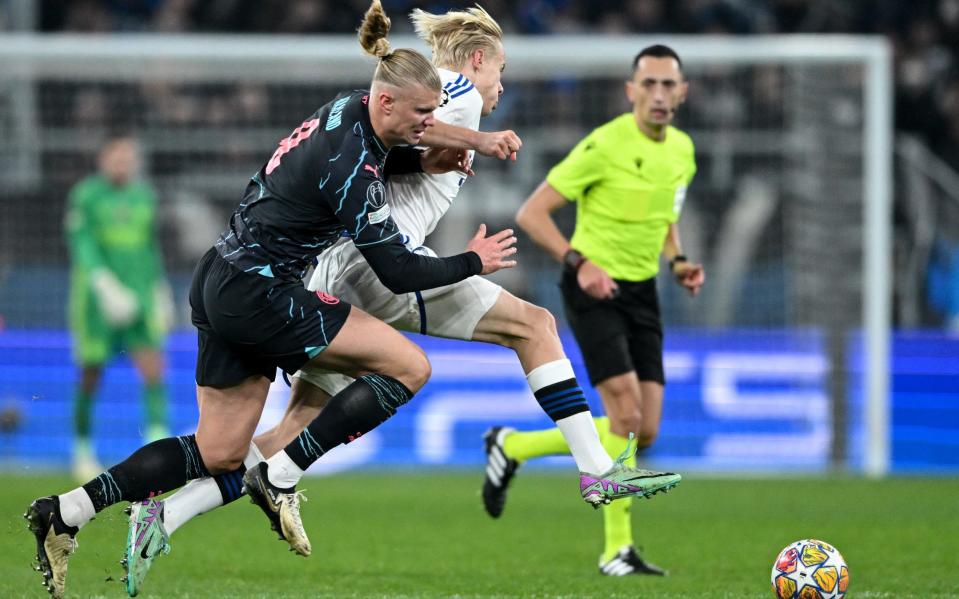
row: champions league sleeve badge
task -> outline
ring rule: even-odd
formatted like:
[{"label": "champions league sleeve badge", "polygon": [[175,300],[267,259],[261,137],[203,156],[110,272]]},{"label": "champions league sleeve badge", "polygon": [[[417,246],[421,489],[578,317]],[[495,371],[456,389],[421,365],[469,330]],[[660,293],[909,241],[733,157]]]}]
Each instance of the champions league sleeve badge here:
[{"label": "champions league sleeve badge", "polygon": [[371,224],[377,224],[387,219],[391,213],[390,206],[387,204],[384,184],[378,180],[371,183],[367,189],[366,197],[367,204],[369,208],[368,219]]}]

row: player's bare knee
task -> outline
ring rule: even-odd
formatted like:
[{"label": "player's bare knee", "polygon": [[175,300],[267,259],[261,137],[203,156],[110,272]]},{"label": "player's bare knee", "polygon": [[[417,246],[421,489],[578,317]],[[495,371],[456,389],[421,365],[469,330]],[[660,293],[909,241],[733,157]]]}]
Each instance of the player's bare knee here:
[{"label": "player's bare knee", "polygon": [[409,390],[414,393],[418,392],[426,383],[429,379],[432,372],[431,365],[425,353],[420,351],[411,356],[406,378],[407,380],[403,381]]},{"label": "player's bare knee", "polygon": [[235,456],[224,456],[219,458],[212,464],[205,464],[208,470],[212,475],[216,475],[235,471],[243,465],[243,459],[245,456]]},{"label": "player's bare knee", "polygon": [[234,471],[243,465],[243,461],[248,450],[248,445],[241,449],[235,450],[225,447],[212,447],[206,448],[198,441],[201,457],[204,465],[211,475],[216,475]]},{"label": "player's bare knee", "polygon": [[555,317],[549,311],[544,308],[527,303],[526,316],[526,323],[531,330],[531,337],[557,337],[558,334]]},{"label": "player's bare knee", "polygon": [[393,363],[388,367],[378,371],[378,373],[391,377],[399,381],[414,394],[425,385],[431,375],[431,365],[425,353],[417,346],[410,344],[415,349],[408,352],[401,361]]},{"label": "player's bare knee", "polygon": [[527,302],[521,302],[519,311],[513,315],[514,319],[496,342],[517,351],[531,343],[537,345],[554,340],[558,340],[558,332],[555,319],[551,313],[545,309]]}]

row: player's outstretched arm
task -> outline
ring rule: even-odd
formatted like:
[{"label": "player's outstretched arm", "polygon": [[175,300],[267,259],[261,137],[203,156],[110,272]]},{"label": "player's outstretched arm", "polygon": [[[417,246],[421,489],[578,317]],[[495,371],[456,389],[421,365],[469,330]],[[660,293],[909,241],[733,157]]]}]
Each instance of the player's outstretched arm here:
[{"label": "player's outstretched arm", "polygon": [[422,150],[406,146],[396,146],[391,149],[387,156],[383,170],[383,179],[393,176],[414,173],[440,174],[455,171],[471,176],[475,174],[471,168],[471,157],[468,150],[451,148],[431,147]]},{"label": "player's outstretched arm", "polygon": [[410,251],[399,241],[361,247],[360,250],[379,280],[394,294],[408,293],[448,285],[478,274],[489,274],[498,270],[515,266],[515,261],[506,259],[517,251],[514,246],[516,239],[508,229],[486,237],[485,225],[480,225],[478,232],[470,241],[465,252],[454,256],[439,258],[417,254]]},{"label": "player's outstretched arm", "polygon": [[467,245],[466,252],[474,252],[479,256],[483,266],[480,274],[484,275],[489,274],[505,268],[511,268],[516,265],[516,261],[506,259],[516,253],[515,243],[517,241],[512,229],[507,229],[486,237],[486,224],[480,224],[475,235]]},{"label": "player's outstretched arm", "polygon": [[422,153],[420,165],[423,171],[429,174],[440,174],[453,171],[459,172],[471,176],[475,175],[471,167],[471,157],[468,150],[449,148],[428,148]]},{"label": "player's outstretched arm", "polygon": [[437,120],[432,127],[428,128],[423,137],[421,142],[423,146],[474,150],[485,156],[495,157],[501,160],[510,159],[515,161],[517,153],[522,146],[522,142],[518,135],[511,130],[492,132],[483,132],[448,124]]}]

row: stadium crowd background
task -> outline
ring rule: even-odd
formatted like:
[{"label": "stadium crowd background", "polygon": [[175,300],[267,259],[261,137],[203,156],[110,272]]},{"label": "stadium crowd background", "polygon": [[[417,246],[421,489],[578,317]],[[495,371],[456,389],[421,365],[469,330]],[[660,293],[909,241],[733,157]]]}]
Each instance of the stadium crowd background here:
[{"label": "stadium crowd background", "polygon": [[[853,0],[840,3],[817,0],[635,0],[631,2],[552,0],[490,0],[482,4],[498,17],[507,33],[540,35],[559,34],[703,33],[738,35],[786,33],[834,33],[883,34],[891,41],[895,63],[895,124],[897,131],[913,134],[947,165],[959,165],[959,0],[877,1]],[[94,82],[83,84],[48,82],[39,87],[40,118],[44,125],[77,131],[162,129],[169,131],[234,124],[287,129],[303,110],[285,105],[283,88],[251,85],[187,86],[147,83],[138,89]],[[45,0],[36,3],[36,28],[44,32],[103,33],[107,32],[349,34],[367,3],[363,0],[341,2],[224,0],[76,0],[68,3]],[[747,82],[721,73],[697,75],[689,102],[680,117],[682,128],[724,132],[746,127],[774,129],[782,123],[783,89],[780,72],[760,68]],[[484,129],[512,128],[518,131],[575,121],[596,123],[626,107],[616,88],[583,90],[578,82],[561,80],[513,86],[506,74],[507,93],[498,111],[483,123]],[[959,202],[938,212],[936,242],[920,277],[922,305],[917,317],[902,322],[901,311],[894,311],[897,326],[959,326]],[[61,239],[58,198],[93,165],[94,149],[84,152],[55,152],[46,157],[42,201],[29,194],[11,198],[11,229],[17,221],[35,223],[47,239]],[[241,181],[262,159],[268,148],[223,144],[231,149],[202,156],[203,163],[244,175],[205,194],[222,213],[210,217],[219,224],[235,201]],[[171,272],[187,272],[210,240],[196,226],[194,241],[168,209],[163,217],[177,241],[164,247]],[[913,245],[907,196],[897,181],[895,224],[897,250]],[[12,234],[0,240],[0,262],[23,263],[37,257]],[[173,153],[153,152],[148,169],[173,174],[190,168],[191,161]],[[729,197],[694,183],[692,195],[707,214],[721,214]],[[436,13],[470,2],[417,2],[389,0],[383,3],[388,13],[399,17],[418,4]],[[535,284],[523,289],[529,277],[518,274],[505,283],[555,309],[548,298],[538,297]],[[0,29],[11,26],[11,3],[0,2]],[[407,18],[393,18],[395,34],[412,33]],[[7,312],[8,323],[36,326],[36,321]],[[542,255],[524,263],[536,272],[547,264]],[[175,186],[155,181],[166,198],[179,192]],[[66,254],[62,245],[53,259],[62,265]],[[916,281],[896,281],[898,302],[901,289]],[[536,106],[546,92],[551,96],[549,106]],[[509,166],[482,163],[485,172]],[[511,224],[505,212],[494,226]],[[570,146],[582,131],[568,131]],[[515,190],[516,206],[527,190]]]},{"label": "stadium crowd background", "polygon": [[[0,0],[0,44],[13,48],[20,38],[45,45],[47,38],[4,34],[24,30],[56,35],[52,57],[41,69],[0,69],[0,337],[0,368],[8,368],[0,399],[24,413],[24,423],[58,408],[65,416],[36,436],[25,427],[16,439],[16,459],[56,460],[69,453],[68,403],[74,372],[67,358],[66,311],[69,266],[63,224],[68,189],[95,168],[96,152],[109,134],[130,131],[142,140],[146,178],[158,191],[162,246],[179,313],[170,355],[176,428],[193,427],[193,336],[185,294],[194,265],[222,229],[249,179],[293,126],[346,85],[363,85],[367,72],[324,77],[322,53],[304,54],[295,77],[278,68],[265,82],[237,57],[219,77],[215,60],[191,70],[145,68],[141,55],[105,57],[102,64],[60,60],[73,44],[78,48],[116,42],[152,52],[154,44],[191,45],[190,34],[218,35],[224,45],[243,49],[252,37],[288,51],[332,33],[361,59],[352,34],[368,0],[223,0],[107,1]],[[713,439],[791,430],[808,464],[858,464],[863,417],[858,336],[863,322],[864,172],[864,64],[771,63],[758,61],[687,61],[692,91],[676,122],[696,140],[699,169],[683,211],[684,250],[707,267],[708,280],[701,296],[691,301],[672,283],[660,285],[664,318],[676,356],[694,355],[694,362],[675,361],[663,454],[712,466],[753,459],[769,446],[710,444]],[[506,92],[496,112],[481,123],[484,130],[515,129],[526,142],[518,163],[478,159],[477,174],[428,243],[442,254],[457,252],[481,219],[492,229],[514,225],[515,210],[553,165],[590,129],[627,109],[622,86],[633,50],[615,54],[623,71],[566,75],[559,60],[530,77],[509,68],[510,38],[586,34],[574,40],[652,41],[661,34],[716,34],[737,45],[741,35],[764,36],[762,44],[790,43],[770,34],[878,34],[887,38],[893,59],[896,147],[892,157],[895,204],[893,346],[894,471],[957,467],[942,425],[959,426],[950,402],[955,385],[956,336],[929,329],[959,327],[959,0],[880,1],[767,0],[525,1],[480,0],[507,29]],[[515,294],[547,307],[562,321],[555,262],[520,238],[520,266],[497,280]],[[786,351],[808,358],[806,370],[786,372],[788,381],[716,387],[712,378],[730,365],[712,358],[743,350],[764,364]],[[438,360],[430,399],[419,403],[425,413],[439,405],[446,392],[464,398],[464,388],[507,397],[515,382],[508,373],[461,369],[454,359]],[[801,398],[803,409],[785,418],[751,413],[729,432],[736,414],[713,416],[715,389]],[[102,405],[112,437],[103,440],[104,456],[122,457],[140,442],[119,432],[135,415],[121,385],[110,385]],[[417,464],[418,412],[410,412],[389,441],[406,452],[385,451],[377,457]],[[397,36],[411,33],[405,14],[416,4],[435,13],[472,3],[385,0]],[[474,441],[487,423],[455,430],[464,437],[447,463],[474,464]],[[121,362],[113,371],[114,380],[133,382],[135,374]],[[815,36],[798,39],[816,50],[834,38]],[[679,44],[716,39],[698,35]]]},{"label": "stadium crowd background", "polygon": [[[719,34],[834,33],[883,34],[892,40],[896,62],[896,128],[921,133],[935,151],[952,164],[959,164],[959,0],[850,0],[842,3],[817,0],[649,0],[580,2],[569,0],[488,0],[481,4],[497,17],[506,32],[542,35],[568,33],[624,34],[635,33]],[[314,33],[349,33],[355,30],[355,16],[364,10],[366,0],[350,0],[346,2],[225,0],[78,0],[65,4],[56,0],[42,1],[41,29],[47,31],[108,32],[204,32],[309,34]],[[418,4],[432,12],[441,12],[470,2],[417,2],[393,0],[383,3],[389,14],[404,14]],[[395,33],[411,33],[410,22],[394,18]]]}]

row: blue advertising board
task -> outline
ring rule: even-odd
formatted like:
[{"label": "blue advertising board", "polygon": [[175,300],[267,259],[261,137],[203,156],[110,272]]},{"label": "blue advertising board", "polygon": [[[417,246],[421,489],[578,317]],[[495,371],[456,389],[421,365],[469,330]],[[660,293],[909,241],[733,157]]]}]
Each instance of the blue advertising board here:
[{"label": "blue advertising board", "polygon": [[[681,470],[794,473],[829,469],[834,413],[828,395],[830,368],[822,335],[815,331],[725,330],[673,330],[667,336],[665,352],[667,388],[660,438],[643,459],[652,466]],[[494,346],[412,336],[429,354],[434,372],[428,385],[390,421],[354,443],[332,451],[315,466],[318,472],[357,467],[472,467],[483,463],[481,433],[491,425],[504,424],[521,429],[545,428],[551,424],[529,392],[522,370],[511,351]],[[67,467],[72,443],[71,397],[77,372],[70,359],[69,338],[64,332],[24,331],[0,332],[0,460],[7,469]],[[893,343],[892,420],[893,471],[959,471],[959,340],[931,334],[898,334]],[[121,356],[108,367],[96,405],[94,423],[97,450],[103,462],[112,464],[140,446],[143,432],[141,386],[131,364]],[[176,433],[193,432],[197,416],[194,385],[195,335],[181,332],[169,338],[167,355],[172,424]],[[858,375],[861,351],[855,338],[848,353],[850,378],[848,426],[850,466],[862,464],[863,408]],[[260,429],[271,427],[282,416],[289,392],[280,378],[271,388]],[[563,340],[581,382],[587,381],[578,350],[570,337]],[[595,391],[584,385],[594,413],[601,413]],[[541,460],[541,465],[572,464],[567,457]]]}]

